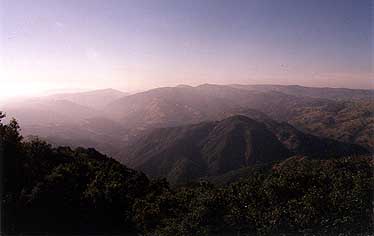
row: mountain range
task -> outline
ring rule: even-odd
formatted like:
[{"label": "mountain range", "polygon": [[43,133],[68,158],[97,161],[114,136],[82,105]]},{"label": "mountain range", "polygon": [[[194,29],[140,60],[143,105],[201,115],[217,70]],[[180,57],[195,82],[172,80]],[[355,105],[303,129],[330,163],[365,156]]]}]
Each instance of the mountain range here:
[{"label": "mountain range", "polygon": [[9,103],[0,108],[7,113],[9,117],[16,117],[20,124],[24,136],[36,135],[57,145],[93,147],[116,158],[121,161],[152,176],[165,176],[174,183],[207,176],[220,175],[236,169],[260,163],[267,163],[284,159],[294,155],[322,158],[370,153],[374,151],[374,121],[373,117],[374,105],[374,91],[333,88],[311,88],[293,85],[224,85],[204,84],[194,87],[186,85],[159,88],[133,94],[128,94],[112,89],[108,89],[77,93],[58,94]]}]

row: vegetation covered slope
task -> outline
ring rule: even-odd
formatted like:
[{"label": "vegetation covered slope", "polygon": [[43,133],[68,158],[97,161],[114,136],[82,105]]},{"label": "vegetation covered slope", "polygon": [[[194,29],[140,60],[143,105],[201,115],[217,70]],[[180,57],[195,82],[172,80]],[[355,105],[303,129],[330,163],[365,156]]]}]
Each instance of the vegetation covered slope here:
[{"label": "vegetation covered slope", "polygon": [[131,232],[135,230],[131,220],[132,214],[132,205],[137,197],[142,196],[146,190],[149,183],[147,177],[143,174],[127,168],[114,160],[106,157],[93,149],[87,149],[79,148],[74,150],[68,147],[53,148],[48,144],[37,139],[28,142],[24,142],[18,132],[19,126],[14,120],[8,125],[0,124],[0,135],[2,170],[2,232],[7,233],[34,232],[38,233],[45,232]]},{"label": "vegetation covered slope", "polygon": [[305,134],[286,123],[279,123],[268,118],[261,122],[242,115],[238,115],[214,122],[205,122],[193,125],[156,129],[146,134],[124,149],[118,158],[131,167],[142,171],[151,176],[163,176],[173,183],[186,182],[206,176],[218,175],[247,166],[269,163],[285,159],[294,155],[305,155],[317,158],[329,158],[342,156],[367,154],[366,150],[360,146],[327,139],[322,139],[312,135]]},{"label": "vegetation covered slope", "polygon": [[[136,129],[145,129],[155,127],[164,127],[181,125],[221,119],[228,114],[237,115],[243,110],[253,109],[263,113],[275,120],[282,122],[287,122],[302,130],[315,135],[361,145],[371,150],[374,148],[373,128],[374,124],[373,115],[373,92],[369,90],[356,90],[321,88],[309,88],[294,86],[231,86],[206,84],[195,87],[175,87],[155,89],[122,98],[110,104],[106,109],[106,113],[123,125]],[[331,89],[332,93],[328,93]]]},{"label": "vegetation covered slope", "polygon": [[288,119],[289,123],[307,132],[320,136],[357,144],[361,145],[367,148],[372,152],[374,151],[374,118],[373,114],[374,110],[374,105],[373,101],[343,101],[345,102],[340,102],[330,105],[324,105],[312,107],[304,107],[297,110],[293,116]]},{"label": "vegetation covered slope", "polygon": [[235,112],[239,109],[250,108],[262,111],[271,116],[277,116],[276,119],[284,119],[298,107],[309,106],[318,106],[327,102],[333,102],[325,99],[321,99],[305,97],[297,97],[273,91],[267,92],[245,90],[222,85],[205,84],[195,87],[173,87],[159,88],[136,94],[124,97],[108,105],[104,112],[119,122],[130,127],[136,127],[140,128],[173,126],[194,123],[211,120],[216,120],[223,114],[230,112]]},{"label": "vegetation covered slope", "polygon": [[231,87],[250,90],[265,91],[278,91],[286,94],[298,96],[305,96],[317,98],[323,98],[337,100],[374,100],[374,90],[357,89],[339,88],[319,87],[321,88],[315,87],[307,87],[296,85],[264,85],[266,84],[254,85],[232,84]]},{"label": "vegetation covered slope", "polygon": [[[373,225],[372,219],[373,215],[372,208],[373,192],[369,189],[373,189],[373,164],[370,159],[360,158],[346,158],[337,160],[322,160],[292,159],[266,170],[260,169],[252,172],[244,178],[229,185],[217,187],[205,182],[198,184],[181,187],[177,189],[165,192],[159,196],[149,195],[138,204],[144,231],[154,235],[364,235],[363,232],[371,232]],[[155,222],[155,216],[159,216]]]},{"label": "vegetation covered slope", "polygon": [[[13,120],[8,124],[0,123],[1,190],[1,233],[7,235],[12,234],[136,234],[165,236],[172,235],[238,235],[255,234],[259,235],[300,234],[338,235],[342,233],[346,235],[369,234],[373,229],[372,219],[373,183],[373,162],[371,158],[359,157],[327,160],[289,159],[271,167],[257,168],[240,180],[221,187],[214,186],[206,182],[195,183],[171,189],[165,180],[150,181],[145,175],[130,169],[92,149],[62,147],[54,148],[41,140],[24,141],[19,133],[19,125]],[[0,121],[3,116],[0,112]]]},{"label": "vegetation covered slope", "polygon": [[290,86],[280,85],[230,85],[235,88],[244,89],[251,91],[278,92],[294,96],[296,100],[298,98],[304,99],[305,97],[326,99],[322,102],[318,103],[304,103],[304,105],[294,107],[289,109],[280,103],[279,109],[286,109],[287,113],[281,113],[276,110],[260,109],[275,119],[287,122],[303,130],[315,135],[334,139],[346,142],[355,143],[363,146],[373,151],[374,149],[374,118],[373,114],[374,108],[374,91],[370,90],[337,88],[313,88],[294,85]]},{"label": "vegetation covered slope", "polygon": [[184,182],[193,180],[203,176],[221,174],[234,169],[249,165],[272,162],[278,160],[285,159],[289,154],[288,152],[272,133],[262,124],[243,116],[236,116],[224,120],[220,122],[207,122],[194,125],[170,128],[158,129],[143,137],[140,140],[133,144],[127,153],[123,153],[124,162],[133,168],[141,170],[147,174],[153,176],[166,176],[171,182]]}]

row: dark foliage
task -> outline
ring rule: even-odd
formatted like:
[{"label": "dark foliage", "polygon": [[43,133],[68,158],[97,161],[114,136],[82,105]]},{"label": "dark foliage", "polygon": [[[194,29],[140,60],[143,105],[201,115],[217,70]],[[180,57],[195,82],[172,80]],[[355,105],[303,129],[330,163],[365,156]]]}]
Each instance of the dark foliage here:
[{"label": "dark foliage", "polygon": [[61,147],[55,148],[40,140],[23,141],[16,121],[12,120],[9,124],[0,124],[0,148],[2,167],[2,219],[2,234],[54,233],[67,234],[119,234],[141,233],[147,235],[264,235],[294,234],[347,235],[368,234],[373,231],[373,159],[366,157],[345,158],[326,160],[312,160],[305,158],[291,158],[272,166],[264,166],[260,168],[248,168],[245,175],[229,184],[218,187],[206,181],[171,188],[165,179],[148,180],[144,174],[130,169],[92,149]]},{"label": "dark foliage", "polygon": [[[136,209],[137,219],[149,218],[157,219],[157,223],[152,225],[146,224],[140,224],[147,227],[142,229],[150,235],[274,235],[284,234],[305,235],[311,234],[330,235],[356,235],[373,230],[373,217],[372,206],[374,181],[373,174],[373,162],[367,158],[346,158],[334,160],[313,160],[292,158],[267,170],[253,168],[251,174],[240,180],[227,186],[217,187],[205,182],[198,184],[181,187],[172,191],[168,190],[157,196],[153,194],[138,204]],[[156,213],[145,209],[158,209]]]},{"label": "dark foliage", "polygon": [[78,148],[74,150],[67,147],[52,148],[49,144],[37,139],[27,142],[23,142],[18,130],[17,122],[13,120],[8,125],[0,124],[0,133],[2,152],[1,158],[3,162],[2,221],[2,231],[6,233],[35,232],[35,233],[48,232],[70,233],[75,232],[131,232],[135,230],[132,223],[132,206],[135,199],[142,196],[148,184],[148,180],[145,175],[127,168],[116,161],[105,156],[92,149]]}]

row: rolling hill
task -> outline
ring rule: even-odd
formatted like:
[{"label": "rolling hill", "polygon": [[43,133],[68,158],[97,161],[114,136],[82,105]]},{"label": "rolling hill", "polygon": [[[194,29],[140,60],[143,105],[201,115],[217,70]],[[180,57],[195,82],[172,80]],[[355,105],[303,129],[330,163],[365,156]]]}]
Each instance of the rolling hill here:
[{"label": "rolling hill", "polygon": [[104,107],[110,103],[118,99],[127,95],[129,94],[127,93],[121,92],[121,91],[109,88],[107,89],[95,90],[91,91],[74,93],[62,93],[51,95],[48,98],[55,100],[67,100],[74,103],[84,106],[89,107],[96,109],[100,109]]},{"label": "rolling hill", "polygon": [[372,90],[358,89],[338,88],[320,87],[322,88],[312,87],[307,87],[296,85],[252,85],[232,84],[231,87],[250,90],[261,91],[265,92],[272,91],[277,91],[285,94],[304,97],[306,96],[309,97],[330,99],[337,100],[374,100],[374,91]]},{"label": "rolling hill", "polygon": [[115,154],[120,144],[128,139],[129,132],[123,126],[111,119],[106,117],[102,110],[103,105],[125,95],[124,93],[110,89],[78,93],[74,93],[58,94],[45,97],[41,97],[25,100],[10,102],[0,107],[0,110],[5,111],[8,119],[15,117],[22,127],[21,133],[25,136],[37,136],[50,142],[57,145],[68,145],[74,147],[82,146],[87,147],[94,147],[103,152],[110,154]]},{"label": "rolling hill", "polygon": [[[133,139],[154,128],[171,127],[220,120],[235,115],[241,114],[262,122],[266,120],[273,120],[285,126],[280,130],[286,130],[286,123],[290,124],[304,135],[312,135],[360,145],[372,151],[374,150],[374,121],[373,116],[374,104],[371,98],[372,90],[360,90],[325,88],[310,88],[298,86],[260,85],[224,85],[204,84],[195,87],[184,85],[173,87],[164,87],[130,95],[110,89],[79,93],[60,94],[10,103],[0,107],[11,117],[16,117],[23,128],[22,132],[25,136],[30,135],[37,135],[55,144],[77,146],[94,147],[101,151],[111,155],[117,155],[123,146],[127,146]],[[308,146],[300,147],[288,137],[289,142],[300,152]],[[265,122],[269,130],[276,130],[279,125],[275,127],[271,124]],[[327,152],[323,144],[319,145],[319,152]],[[291,137],[299,137],[301,133],[288,131],[292,133]],[[308,139],[309,136],[301,139]]]},{"label": "rolling hill", "polygon": [[206,84],[195,87],[188,87],[184,86],[159,88],[121,98],[110,104],[105,108],[105,113],[124,125],[133,127],[141,126],[142,128],[172,126],[217,119],[226,113],[234,113],[241,109],[250,108],[262,111],[267,114],[280,120],[288,118],[296,108],[307,106],[319,106],[326,103],[333,102],[328,100],[305,97],[301,98],[273,91],[267,92],[262,92],[233,88],[229,86],[219,85]]},{"label": "rolling hill", "polygon": [[373,100],[358,99],[344,100],[348,98],[359,97],[371,97],[372,90],[364,90],[330,89],[340,96],[338,100],[327,99],[325,93],[331,90],[323,88],[311,88],[301,87],[302,90],[311,91],[312,96],[301,96],[302,92],[294,92],[292,96],[288,90],[292,90],[293,86],[279,86],[283,89],[281,93],[278,85],[273,91],[271,86],[265,86],[266,90],[262,89],[249,89],[244,86],[236,87],[221,85],[204,84],[196,87],[186,86],[171,87],[155,89],[121,98],[110,104],[105,108],[105,113],[127,128],[143,130],[158,127],[168,127],[214,120],[218,120],[231,115],[239,114],[243,111],[250,110],[255,110],[262,113],[279,122],[287,122],[305,132],[315,135],[338,140],[345,142],[359,144],[373,150],[374,146],[372,132],[374,126],[373,113]]},{"label": "rolling hill", "polygon": [[288,124],[280,123],[270,120],[263,122],[256,121],[246,116],[238,115],[220,121],[206,122],[185,126],[155,129],[140,137],[121,152],[117,158],[130,167],[140,170],[151,176],[166,176],[172,183],[186,182],[202,177],[219,175],[248,166],[270,163],[288,158],[294,155],[306,155],[319,158],[329,158],[350,155],[366,154],[367,150],[357,145],[348,144],[328,139],[321,139],[312,135],[304,134]]}]

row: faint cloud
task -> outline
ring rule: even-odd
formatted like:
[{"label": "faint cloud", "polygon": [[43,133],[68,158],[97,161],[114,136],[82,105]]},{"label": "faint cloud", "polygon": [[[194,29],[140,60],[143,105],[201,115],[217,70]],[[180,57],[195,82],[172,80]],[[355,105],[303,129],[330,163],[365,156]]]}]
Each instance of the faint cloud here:
[{"label": "faint cloud", "polygon": [[56,21],[55,24],[58,28],[62,28],[66,25],[65,24],[59,21]]}]

